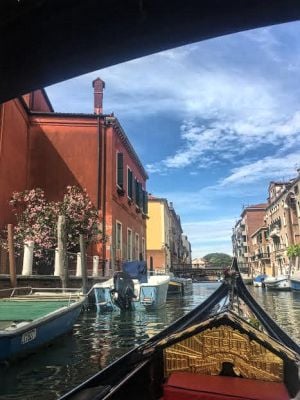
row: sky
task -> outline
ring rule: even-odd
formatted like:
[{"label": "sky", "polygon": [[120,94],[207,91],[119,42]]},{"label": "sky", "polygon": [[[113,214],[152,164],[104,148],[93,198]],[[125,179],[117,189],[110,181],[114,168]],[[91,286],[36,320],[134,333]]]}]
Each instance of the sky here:
[{"label": "sky", "polygon": [[224,36],[177,48],[93,72],[46,88],[55,111],[93,113],[93,96],[92,81],[98,76],[105,81],[104,102],[104,113],[114,112],[127,134],[149,175],[147,190],[155,196],[167,198],[180,216],[183,229],[192,244],[192,258],[201,257],[212,252],[232,253],[231,238],[232,228],[246,205],[266,202],[269,182],[273,180],[288,180],[296,176],[300,161],[300,22],[294,22]]}]

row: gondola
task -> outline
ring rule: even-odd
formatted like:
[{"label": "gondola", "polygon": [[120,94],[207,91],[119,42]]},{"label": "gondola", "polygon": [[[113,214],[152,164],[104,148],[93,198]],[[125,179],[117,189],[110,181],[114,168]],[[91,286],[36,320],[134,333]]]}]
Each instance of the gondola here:
[{"label": "gondola", "polygon": [[63,396],[60,400],[100,400],[116,399],[179,400],[192,399],[210,400],[214,399],[257,400],[283,400],[296,397],[300,387],[299,375],[300,348],[268,315],[249,293],[239,273],[236,259],[233,259],[231,269],[226,271],[223,283],[210,297],[192,311],[140,346],[132,350],[104,369]]}]

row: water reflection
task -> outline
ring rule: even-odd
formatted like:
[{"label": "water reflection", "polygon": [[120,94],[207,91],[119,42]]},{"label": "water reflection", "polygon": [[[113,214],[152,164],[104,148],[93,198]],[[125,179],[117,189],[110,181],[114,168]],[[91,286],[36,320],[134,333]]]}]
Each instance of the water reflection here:
[{"label": "water reflection", "polygon": [[253,287],[249,287],[249,289],[252,294],[263,307],[265,311],[269,313],[272,317],[296,342],[300,343],[300,292],[296,292],[274,291],[261,288]]},{"label": "water reflection", "polygon": [[[185,297],[175,297],[168,299],[166,307],[156,312],[108,313],[100,315],[93,309],[82,314],[74,328],[73,334],[61,338],[50,346],[24,360],[8,367],[0,366],[0,400],[40,399],[42,390],[43,400],[53,400],[106,366],[133,347],[137,346],[166,327],[199,304],[217,288],[219,284],[204,284],[196,283],[193,288],[193,294]],[[290,335],[300,342],[300,292],[273,292],[257,288],[249,288],[263,307]]]}]

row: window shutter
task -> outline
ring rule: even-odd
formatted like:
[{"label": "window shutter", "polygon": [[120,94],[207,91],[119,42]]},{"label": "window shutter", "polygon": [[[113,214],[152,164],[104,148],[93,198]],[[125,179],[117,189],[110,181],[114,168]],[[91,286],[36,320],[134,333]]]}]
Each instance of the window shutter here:
[{"label": "window shutter", "polygon": [[148,194],[147,192],[143,190],[143,213],[147,215],[148,213]]},{"label": "window shutter", "polygon": [[143,207],[143,192],[142,185],[143,184],[139,183],[139,200],[138,205],[140,208],[141,210]]},{"label": "window shutter", "polygon": [[139,181],[138,183],[137,179],[135,179],[135,201],[136,205],[140,206],[139,205],[139,194],[140,196],[139,187]]},{"label": "window shutter", "polygon": [[128,170],[128,187],[127,189],[128,193],[128,197],[132,199],[133,197],[133,175],[131,170],[129,168]]},{"label": "window shutter", "polygon": [[123,188],[124,183],[123,170],[123,153],[117,153],[117,185],[122,188]]}]

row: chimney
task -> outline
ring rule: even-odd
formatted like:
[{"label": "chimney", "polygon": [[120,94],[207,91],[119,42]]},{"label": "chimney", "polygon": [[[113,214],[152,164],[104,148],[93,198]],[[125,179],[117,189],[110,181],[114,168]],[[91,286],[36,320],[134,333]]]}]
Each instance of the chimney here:
[{"label": "chimney", "polygon": [[93,81],[94,95],[94,114],[99,115],[103,113],[103,90],[105,87],[105,82],[103,81],[98,77]]}]

